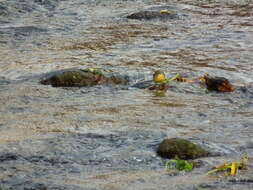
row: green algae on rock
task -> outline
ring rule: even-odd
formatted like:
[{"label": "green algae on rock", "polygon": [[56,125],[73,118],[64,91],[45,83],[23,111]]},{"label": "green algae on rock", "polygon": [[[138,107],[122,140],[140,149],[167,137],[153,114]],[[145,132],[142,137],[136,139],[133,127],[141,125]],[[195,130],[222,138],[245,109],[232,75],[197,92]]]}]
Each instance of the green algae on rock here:
[{"label": "green algae on rock", "polygon": [[40,81],[41,84],[47,85],[51,85],[54,87],[84,87],[97,85],[104,84],[120,84],[125,85],[129,82],[127,77],[111,74],[109,75],[111,76],[107,76],[101,71],[102,70],[90,68],[92,69],[72,69],[64,71],[54,74],[51,76],[47,78]]},{"label": "green algae on rock", "polygon": [[187,160],[189,159],[193,159],[201,157],[204,157],[209,155],[209,152],[208,152],[202,148],[200,146],[193,143],[188,140],[184,139],[176,138],[172,138],[170,139],[166,139],[162,141],[158,148],[157,153],[160,156],[166,158],[175,158]]}]

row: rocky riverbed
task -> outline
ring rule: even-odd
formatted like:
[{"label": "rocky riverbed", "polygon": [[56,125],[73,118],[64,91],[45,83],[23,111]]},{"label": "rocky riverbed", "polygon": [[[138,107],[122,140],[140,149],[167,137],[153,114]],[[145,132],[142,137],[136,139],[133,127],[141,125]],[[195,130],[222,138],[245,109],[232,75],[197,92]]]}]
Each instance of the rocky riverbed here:
[{"label": "rocky riverbed", "polygon": [[[98,0],[0,0],[0,163],[0,190],[57,190],[143,189],[199,190],[224,189],[236,190],[240,189],[251,190],[253,186],[253,105],[252,46],[253,26],[253,3],[248,0],[179,0],[110,0],[106,1]],[[108,72],[128,76],[129,85],[99,85],[87,87],[55,87],[39,83],[50,72],[72,68],[101,68]],[[207,157],[194,159],[201,164],[191,172],[169,172],[165,170],[165,163],[168,159],[161,158],[156,152],[159,145],[166,138],[185,138],[199,145],[212,153]],[[208,92],[205,87],[195,83],[187,83],[171,82],[171,86],[162,97],[148,90],[131,87],[136,83],[151,79],[153,71],[158,69],[163,70],[168,77],[179,73],[190,78],[202,77],[207,71],[210,75],[228,78],[235,87],[235,91],[228,93]],[[248,170],[240,171],[235,177],[226,177],[222,174],[210,176],[206,174],[212,167],[227,162],[239,160],[245,152],[249,156]]]}]

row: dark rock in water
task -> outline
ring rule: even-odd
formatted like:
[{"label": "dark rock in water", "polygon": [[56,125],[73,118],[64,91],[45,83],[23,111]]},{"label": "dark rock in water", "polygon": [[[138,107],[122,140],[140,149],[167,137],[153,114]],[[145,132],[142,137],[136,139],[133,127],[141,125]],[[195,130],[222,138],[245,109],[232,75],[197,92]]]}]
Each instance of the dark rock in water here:
[{"label": "dark rock in water", "polygon": [[142,81],[135,84],[130,87],[134,87],[133,88],[145,89],[149,87],[154,84],[152,80],[147,80],[149,81]]},{"label": "dark rock in water", "polygon": [[114,75],[113,73],[112,75],[107,77],[107,82],[111,84],[128,85],[126,84],[128,84],[130,79],[129,78],[128,76]]},{"label": "dark rock in water", "polygon": [[87,70],[77,69],[71,69],[73,70],[68,70],[57,73],[39,82],[42,84],[47,85],[51,85],[54,87],[84,87],[97,85],[102,84],[120,84],[124,85],[128,84],[129,80],[128,81],[127,77],[113,75],[109,76],[105,76],[103,73],[98,70],[94,69],[93,70],[85,69]]},{"label": "dark rock in water", "polygon": [[173,138],[171,139],[167,139],[163,140],[161,144],[159,146],[157,152],[158,155],[165,158],[174,158],[176,157],[180,159],[184,159],[186,160],[191,159],[195,159],[200,157],[204,157],[209,155],[209,153],[198,145],[195,144],[187,140],[178,138]]},{"label": "dark rock in water", "polygon": [[142,11],[134,13],[133,13],[127,16],[128,19],[133,19],[144,20],[159,19],[163,20],[172,19],[178,18],[178,15],[174,13],[172,13],[168,11]]},{"label": "dark rock in water", "polygon": [[130,87],[142,89],[147,89],[153,91],[165,91],[163,92],[167,91],[167,90],[170,86],[167,84],[166,83],[156,84],[151,80],[147,81],[142,81],[135,84]]},{"label": "dark rock in water", "polygon": [[72,71],[67,71],[57,74],[56,74],[51,77],[41,81],[42,84],[47,85],[51,85],[54,87],[73,87],[78,86],[76,87],[87,86],[91,86],[96,85],[98,84],[100,79],[102,76],[94,74],[90,72],[85,72],[81,70],[74,70]]}]

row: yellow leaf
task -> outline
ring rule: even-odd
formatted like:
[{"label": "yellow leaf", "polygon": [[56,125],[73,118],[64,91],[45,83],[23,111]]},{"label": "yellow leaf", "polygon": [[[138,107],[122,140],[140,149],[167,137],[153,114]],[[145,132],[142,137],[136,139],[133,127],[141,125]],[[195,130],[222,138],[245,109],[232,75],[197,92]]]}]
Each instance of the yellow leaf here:
[{"label": "yellow leaf", "polygon": [[230,175],[233,176],[236,174],[237,170],[237,163],[236,162],[232,162],[231,166],[231,170]]},{"label": "yellow leaf", "polygon": [[167,10],[160,10],[160,14],[171,14],[171,12]]}]

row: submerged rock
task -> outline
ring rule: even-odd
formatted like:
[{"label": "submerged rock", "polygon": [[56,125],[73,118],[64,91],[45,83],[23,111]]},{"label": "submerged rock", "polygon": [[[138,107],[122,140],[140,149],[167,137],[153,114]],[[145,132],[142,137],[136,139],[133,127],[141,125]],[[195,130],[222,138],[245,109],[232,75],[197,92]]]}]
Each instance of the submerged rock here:
[{"label": "submerged rock", "polygon": [[185,139],[175,138],[171,138],[173,139],[167,139],[163,140],[161,144],[159,146],[157,152],[158,155],[165,158],[177,158],[186,160],[191,159],[195,159],[200,157],[204,157],[209,155],[209,152],[208,152],[198,145],[195,144]]},{"label": "submerged rock", "polygon": [[129,81],[127,77],[116,75],[118,76],[111,74],[110,76],[106,76],[98,69],[84,69],[86,70],[78,69],[71,69],[73,70],[68,70],[53,74],[53,75],[47,78],[40,81],[41,84],[47,85],[51,85],[54,87],[81,87],[92,86],[102,84],[120,84],[124,85],[128,84]]},{"label": "submerged rock", "polygon": [[127,76],[123,76],[112,74],[111,76],[107,77],[107,83],[111,84],[122,85],[127,85],[129,82],[129,77]]},{"label": "submerged rock", "polygon": [[129,19],[133,19],[144,20],[159,19],[163,20],[170,19],[178,18],[178,15],[174,13],[167,10],[162,10],[160,11],[142,11],[134,13],[131,14],[126,17]]},{"label": "submerged rock", "polygon": [[152,80],[148,80],[146,81],[141,81],[136,83],[131,86],[131,87],[136,88],[142,89],[146,89],[155,84],[153,82]]},{"label": "submerged rock", "polygon": [[102,75],[91,72],[86,72],[82,70],[68,70],[70,71],[65,71],[54,75],[41,81],[42,84],[47,85],[51,85],[55,87],[73,87],[78,86],[76,87],[87,86],[91,86],[96,85],[100,83],[104,80],[105,77]]},{"label": "submerged rock", "polygon": [[164,91],[164,92],[170,87],[169,84],[166,83],[156,84],[151,80],[147,80],[149,81],[142,81],[135,84],[130,87],[142,89],[147,89],[153,91]]}]

